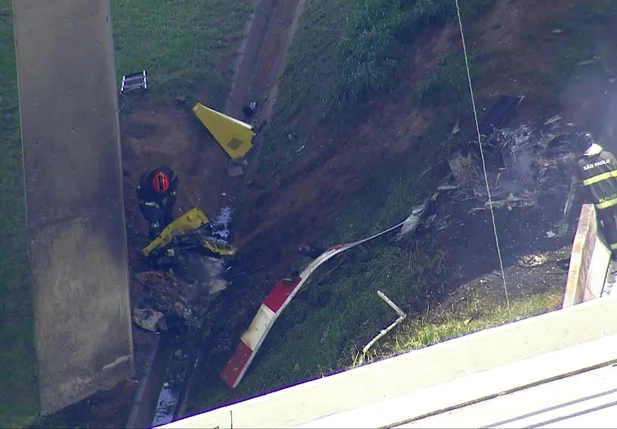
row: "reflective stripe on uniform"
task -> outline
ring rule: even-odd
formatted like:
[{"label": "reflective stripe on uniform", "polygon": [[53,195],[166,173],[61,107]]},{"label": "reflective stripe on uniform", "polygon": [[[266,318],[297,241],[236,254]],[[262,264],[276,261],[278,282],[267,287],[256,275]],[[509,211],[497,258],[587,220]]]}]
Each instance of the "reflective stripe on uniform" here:
[{"label": "reflective stripe on uniform", "polygon": [[613,198],[602,202],[595,205],[596,209],[600,210],[615,206],[616,204],[617,206],[617,198]]},{"label": "reflective stripe on uniform", "polygon": [[617,178],[617,170],[613,170],[615,171],[611,171],[596,175],[582,181],[585,186],[589,186],[596,183],[612,178]]},{"label": "reflective stripe on uniform", "polygon": [[614,243],[610,245],[610,249],[613,250],[617,250],[617,243]]}]

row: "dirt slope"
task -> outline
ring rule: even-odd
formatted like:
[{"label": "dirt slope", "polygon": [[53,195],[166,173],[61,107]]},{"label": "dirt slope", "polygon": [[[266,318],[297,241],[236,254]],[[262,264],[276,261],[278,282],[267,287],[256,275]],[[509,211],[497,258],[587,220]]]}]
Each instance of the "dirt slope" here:
[{"label": "dirt slope", "polygon": [[[215,328],[227,330],[217,340],[221,349],[233,347],[233,338],[250,320],[254,311],[277,278],[288,274],[300,257],[297,247],[300,243],[328,244],[329,234],[336,225],[337,216],[367,192],[373,192],[376,208],[388,196],[377,193],[374,185],[375,173],[386,171],[392,179],[418,173],[443,158],[434,159],[435,148],[458,119],[462,119],[462,134],[472,139],[475,132],[471,111],[453,113],[451,107],[443,104],[421,109],[415,96],[418,83],[439,72],[440,62],[446,55],[461,51],[458,27],[452,23],[437,33],[427,32],[408,54],[409,71],[392,94],[381,96],[362,105],[355,115],[335,124],[319,124],[313,116],[301,111],[293,121],[308,135],[307,144],[297,162],[280,169],[244,194],[242,221],[237,225],[236,238],[243,251],[243,264],[237,269],[236,290],[222,306],[230,317]],[[597,26],[593,16],[580,16],[575,8],[586,2],[573,0],[542,2],[531,0],[499,0],[492,11],[476,27],[466,29],[468,46],[489,61],[491,69],[474,83],[480,116],[503,93],[526,95],[526,99],[514,124],[540,117],[546,118],[558,113],[582,126],[605,135],[610,135],[607,113],[611,98],[605,95],[612,89],[604,71],[579,68],[574,79],[560,74],[566,63],[574,61],[582,54],[573,48],[581,33]],[[490,225],[483,219],[472,228],[462,227],[451,237],[444,236],[444,244],[451,252],[448,263],[463,270],[452,274],[451,283],[458,285],[497,269]],[[517,256],[535,240],[530,234],[547,233],[519,225],[506,218],[504,244],[511,249],[504,251],[508,266],[515,266]],[[604,53],[607,46],[617,47],[611,25],[604,22],[594,45]],[[562,240],[534,245],[542,251],[560,252],[568,241],[569,237]],[[555,207],[548,205],[526,214],[526,225],[533,225],[533,217]],[[614,55],[603,57],[607,68],[617,65]],[[540,276],[529,276],[526,284],[547,282]],[[472,259],[466,258],[474,252],[461,251],[470,244],[477,251]],[[515,269],[511,275],[515,277],[530,272]],[[512,236],[512,231],[526,231],[525,235]],[[436,124],[440,125],[439,133],[434,133]],[[577,33],[571,30],[570,24],[578,28]],[[476,272],[474,267],[482,267],[481,272]]]},{"label": "dirt slope", "polygon": [[[249,195],[246,202],[250,216],[240,227],[239,242],[255,259],[255,265],[261,265],[261,261],[274,259],[281,268],[269,267],[273,275],[281,274],[291,264],[287,257],[296,258],[295,246],[304,242],[318,242],[325,237],[335,218],[359,192],[370,187],[371,171],[381,168],[390,168],[394,176],[405,172],[406,166],[420,167],[431,146],[442,142],[423,140],[424,135],[435,121],[444,122],[444,130],[450,130],[458,116],[463,118],[463,132],[472,137],[473,127],[470,121],[470,112],[462,112],[456,117],[445,116],[448,105],[424,109],[418,107],[414,96],[415,84],[438,70],[439,59],[450,53],[460,51],[460,37],[457,26],[452,23],[437,34],[427,34],[417,49],[410,54],[411,71],[392,94],[375,99],[363,106],[358,114],[335,126],[316,127],[313,119],[300,113],[296,119],[302,129],[309,134],[308,142],[300,160],[271,177],[263,190]],[[468,29],[468,43],[493,61],[498,61],[500,56],[511,58],[507,73],[496,74],[475,82],[480,114],[503,93],[522,94],[527,96],[517,121],[541,116],[546,118],[557,112],[596,131],[604,131],[605,123],[607,79],[598,80],[590,74],[581,79],[566,83],[565,87],[555,88],[549,78],[553,70],[558,69],[561,58],[555,56],[555,46],[571,43],[567,35],[552,35],[551,18],[567,13],[572,6],[580,2],[573,0],[558,0],[550,2],[538,2],[531,0],[500,0],[478,28]],[[616,44],[612,34],[605,34],[604,44]],[[594,81],[594,87],[585,84],[586,80]]]}]

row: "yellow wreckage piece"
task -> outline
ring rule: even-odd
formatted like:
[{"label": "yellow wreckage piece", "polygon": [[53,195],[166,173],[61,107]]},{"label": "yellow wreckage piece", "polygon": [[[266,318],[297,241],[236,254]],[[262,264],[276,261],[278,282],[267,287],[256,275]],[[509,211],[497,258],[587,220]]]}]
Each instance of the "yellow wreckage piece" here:
[{"label": "yellow wreckage piece", "polygon": [[146,247],[142,251],[147,258],[153,250],[167,246],[175,236],[182,235],[195,230],[209,223],[209,219],[201,209],[197,208],[193,208],[186,213],[176,219],[171,223]]},{"label": "yellow wreckage piece", "polygon": [[193,111],[197,117],[211,133],[217,141],[233,160],[243,157],[252,147],[252,139],[255,135],[252,126],[216,111],[209,108],[198,102],[193,108]]}]

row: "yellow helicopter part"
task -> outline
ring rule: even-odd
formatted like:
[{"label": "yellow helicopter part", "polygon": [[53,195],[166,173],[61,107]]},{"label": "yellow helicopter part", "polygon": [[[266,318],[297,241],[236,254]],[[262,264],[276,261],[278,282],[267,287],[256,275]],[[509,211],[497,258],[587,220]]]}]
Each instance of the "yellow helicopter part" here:
[{"label": "yellow helicopter part", "polygon": [[206,238],[201,241],[203,247],[209,250],[213,253],[223,256],[233,256],[238,252],[236,247],[221,240],[211,239]]},{"label": "yellow helicopter part", "polygon": [[193,108],[193,112],[232,159],[237,159],[246,155],[252,147],[252,139],[256,134],[253,130],[253,126],[216,111],[207,107],[198,102]]},{"label": "yellow helicopter part", "polygon": [[199,228],[209,223],[209,219],[201,209],[197,208],[193,208],[186,213],[176,219],[171,223],[146,247],[142,251],[147,258],[154,250],[165,247],[172,241],[175,236],[186,234]]}]

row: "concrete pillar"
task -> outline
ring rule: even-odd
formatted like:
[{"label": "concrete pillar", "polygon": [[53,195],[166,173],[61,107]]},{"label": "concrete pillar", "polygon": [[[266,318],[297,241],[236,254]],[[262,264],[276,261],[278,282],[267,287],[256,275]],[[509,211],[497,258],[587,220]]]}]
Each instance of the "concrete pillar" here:
[{"label": "concrete pillar", "polygon": [[109,0],[13,0],[25,177],[27,215],[34,301],[36,346],[39,365],[39,377],[42,414],[49,414],[101,390],[110,388],[134,373],[128,282],[127,247],[123,204],[116,75]]}]

